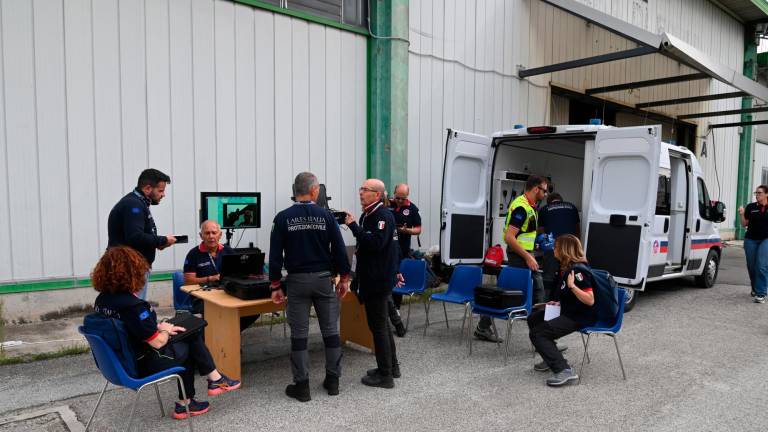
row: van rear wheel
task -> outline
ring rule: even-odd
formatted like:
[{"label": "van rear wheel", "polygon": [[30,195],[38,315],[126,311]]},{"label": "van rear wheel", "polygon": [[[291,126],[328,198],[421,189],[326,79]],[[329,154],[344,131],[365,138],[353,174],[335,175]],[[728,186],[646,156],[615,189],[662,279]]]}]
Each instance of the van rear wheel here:
[{"label": "van rear wheel", "polygon": [[700,287],[705,288],[710,288],[715,284],[719,269],[719,260],[720,258],[718,253],[715,249],[711,249],[708,254],[701,275],[695,277],[696,284]]},{"label": "van rear wheel", "polygon": [[626,293],[625,298],[625,312],[632,310],[636,303],[637,295],[638,297],[639,292],[633,289],[629,288],[624,288]]}]

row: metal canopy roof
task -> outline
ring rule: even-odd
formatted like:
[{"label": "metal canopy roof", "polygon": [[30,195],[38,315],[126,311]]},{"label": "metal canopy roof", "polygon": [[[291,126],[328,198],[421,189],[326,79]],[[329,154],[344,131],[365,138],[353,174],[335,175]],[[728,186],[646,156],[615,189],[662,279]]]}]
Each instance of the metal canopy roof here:
[{"label": "metal canopy roof", "polygon": [[763,22],[768,20],[768,3],[764,0],[717,0],[715,3],[737,19],[743,22]]},{"label": "metal canopy roof", "polygon": [[[521,78],[616,60],[657,53],[689,66],[699,72],[682,76],[670,77],[591,89],[586,89],[586,94],[591,94],[707,78],[714,78],[738,90],[733,92],[672,100],[647,102],[635,105],[639,108],[695,102],[697,101],[750,96],[768,103],[768,88],[746,77],[737,71],[719,62],[691,45],[668,33],[655,34],[573,0],[542,0],[542,1],[636,43],[638,47],[597,56],[528,69],[519,69],[518,74]],[[733,12],[747,14],[750,8],[740,9],[732,6],[736,5],[745,6],[746,1],[720,1],[721,5],[728,8]],[[756,21],[750,14],[748,21]],[[735,114],[747,111],[736,110]],[[767,18],[764,12],[761,18]]]}]

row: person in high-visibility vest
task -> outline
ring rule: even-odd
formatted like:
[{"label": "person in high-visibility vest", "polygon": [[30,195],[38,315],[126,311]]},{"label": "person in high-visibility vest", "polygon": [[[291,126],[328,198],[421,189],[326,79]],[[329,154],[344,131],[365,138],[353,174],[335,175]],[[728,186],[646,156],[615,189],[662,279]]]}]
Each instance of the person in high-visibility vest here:
[{"label": "person in high-visibility vest", "polygon": [[[548,184],[546,178],[536,175],[530,175],[526,182],[525,192],[511,202],[507,214],[503,234],[504,240],[507,245],[507,251],[508,265],[512,267],[529,268],[533,276],[533,303],[543,302],[544,291],[542,277],[539,271],[539,265],[533,254],[537,232],[537,214],[536,207],[539,201],[543,200],[548,192]],[[490,318],[482,317],[474,333],[475,337],[479,339],[494,342],[502,341],[490,328],[492,323]]]}]

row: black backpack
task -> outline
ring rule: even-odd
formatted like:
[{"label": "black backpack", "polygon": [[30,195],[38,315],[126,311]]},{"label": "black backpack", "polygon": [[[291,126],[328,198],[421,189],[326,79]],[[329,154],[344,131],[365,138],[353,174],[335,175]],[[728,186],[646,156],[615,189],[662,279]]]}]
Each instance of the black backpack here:
[{"label": "black backpack", "polygon": [[597,319],[597,323],[609,325],[614,322],[619,310],[618,293],[618,285],[611,275],[606,270],[593,269],[585,264],[576,264],[574,267],[591,273],[594,283],[593,290],[595,297],[595,304]]},{"label": "black backpack", "polygon": [[83,326],[86,333],[92,334],[101,337],[112,349],[121,363],[127,374],[135,378],[138,374],[135,354],[122,321],[117,319],[111,318],[99,313],[92,313],[84,317]]}]

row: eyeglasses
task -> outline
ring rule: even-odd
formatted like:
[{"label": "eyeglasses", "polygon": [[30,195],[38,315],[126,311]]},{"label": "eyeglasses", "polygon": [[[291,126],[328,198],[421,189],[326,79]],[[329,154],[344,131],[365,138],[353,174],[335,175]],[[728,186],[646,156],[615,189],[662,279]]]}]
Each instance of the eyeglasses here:
[{"label": "eyeglasses", "polygon": [[392,199],[399,201],[403,201],[407,200],[407,197],[395,197]]},{"label": "eyeglasses", "polygon": [[548,194],[548,192],[547,188],[540,186],[538,186],[538,189],[542,191],[543,193]]},{"label": "eyeglasses", "polygon": [[359,190],[360,193],[367,192],[377,192],[377,191],[371,188],[365,187],[360,187]]},{"label": "eyeglasses", "polygon": [[765,192],[761,191],[755,191],[754,194],[755,195],[763,194]]}]

